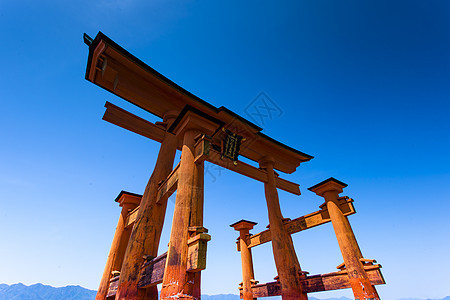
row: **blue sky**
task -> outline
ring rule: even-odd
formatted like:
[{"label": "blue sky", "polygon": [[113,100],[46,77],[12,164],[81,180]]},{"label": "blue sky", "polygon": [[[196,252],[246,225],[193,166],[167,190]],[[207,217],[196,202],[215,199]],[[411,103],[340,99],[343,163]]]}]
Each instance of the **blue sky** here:
[{"label": "blue sky", "polygon": [[[0,90],[1,111],[0,186],[2,193],[0,203],[0,282],[33,284],[39,282],[56,286],[75,284],[97,290],[120,210],[114,200],[121,189],[141,194],[153,168],[159,144],[101,120],[105,102],[109,101],[152,121],[157,119],[83,79],[89,51],[81,38],[84,31],[93,37],[100,30],[133,54],[178,84],[215,106],[224,106],[246,117],[245,109],[262,90],[283,112],[265,120],[263,133],[316,157],[298,168],[297,173],[281,176],[300,184],[302,193],[299,197],[280,191],[281,208],[286,217],[295,218],[317,210],[322,200],[305,188],[332,176],[349,184],[343,193],[354,198],[357,211],[350,219],[364,256],[377,259],[382,265],[387,285],[377,287],[381,298],[420,297],[438,298],[450,295],[449,259],[450,161],[450,103],[450,3],[445,1],[288,1],[282,3],[273,1],[105,1],[4,1],[0,2],[1,61]],[[240,258],[234,243],[238,234],[227,226],[242,218],[258,222],[253,232],[262,231],[268,223],[262,183],[209,166],[205,178],[205,225],[212,236],[208,251],[208,269],[204,271],[203,293],[237,293],[237,284],[241,281]],[[332,272],[342,260],[331,225],[327,224],[292,236],[302,268],[312,274]],[[255,275],[260,282],[271,281],[276,274],[269,244],[254,249]],[[166,251],[174,199],[170,199],[160,252]],[[350,290],[310,295],[316,297],[351,296]]]}]

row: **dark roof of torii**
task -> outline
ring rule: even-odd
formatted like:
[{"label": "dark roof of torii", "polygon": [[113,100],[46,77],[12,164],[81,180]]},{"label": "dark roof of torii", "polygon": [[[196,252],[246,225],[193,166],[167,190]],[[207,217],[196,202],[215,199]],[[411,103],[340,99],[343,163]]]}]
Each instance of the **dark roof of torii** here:
[{"label": "dark roof of torii", "polygon": [[128,52],[101,32],[99,32],[93,41],[85,34],[85,41],[89,48],[89,55],[85,78],[97,85],[153,114],[162,118],[165,113],[172,111],[181,112],[186,105],[193,107],[223,122],[225,128],[231,128],[231,126],[251,142],[251,146],[243,149],[241,147],[240,155],[259,162],[265,155],[275,158],[274,168],[285,173],[293,173],[301,162],[309,161],[313,156],[303,153],[269,137],[261,132],[262,128],[224,107],[216,107],[189,92],[161,74]]}]

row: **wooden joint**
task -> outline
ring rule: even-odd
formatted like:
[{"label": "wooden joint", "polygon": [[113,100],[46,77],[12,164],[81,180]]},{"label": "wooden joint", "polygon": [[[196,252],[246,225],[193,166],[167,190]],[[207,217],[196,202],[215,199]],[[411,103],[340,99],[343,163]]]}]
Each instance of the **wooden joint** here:
[{"label": "wooden joint", "polygon": [[120,276],[120,271],[116,270],[115,270],[111,272],[112,278],[119,276]]},{"label": "wooden joint", "polygon": [[193,237],[188,240],[188,245],[194,244],[195,243],[200,240],[207,241],[211,240],[211,236],[208,234],[204,233],[200,233]]},{"label": "wooden joint", "polygon": [[191,235],[194,235],[202,233],[208,233],[208,229],[202,226],[191,226],[187,228],[189,229],[188,230]]},{"label": "wooden joint", "polygon": [[167,256],[167,252],[147,261],[145,261],[141,269],[140,276],[138,283],[138,288],[144,288],[156,285],[162,283],[164,275],[165,268]]},{"label": "wooden joint", "polygon": [[360,260],[363,264],[364,266],[369,265],[373,265],[377,263],[378,262],[374,259],[370,259],[360,258]]},{"label": "wooden joint", "polygon": [[143,258],[145,262],[153,260],[155,257],[156,256],[148,255],[144,255]]},{"label": "wooden joint", "polygon": [[335,267],[340,270],[341,270],[341,271],[346,269],[345,264],[346,263],[342,263],[337,266]]},{"label": "wooden joint", "polygon": [[204,162],[207,158],[209,156],[212,142],[212,138],[209,136],[205,134],[200,134],[194,139],[196,142],[194,145],[194,153],[195,155],[194,162],[198,164]]},{"label": "wooden joint", "polygon": [[131,228],[134,224],[136,220],[140,205],[128,213],[125,224],[125,228],[127,229]]},{"label": "wooden joint", "polygon": [[305,271],[299,271],[299,275],[303,277],[305,277],[309,274],[311,274],[309,272]]}]

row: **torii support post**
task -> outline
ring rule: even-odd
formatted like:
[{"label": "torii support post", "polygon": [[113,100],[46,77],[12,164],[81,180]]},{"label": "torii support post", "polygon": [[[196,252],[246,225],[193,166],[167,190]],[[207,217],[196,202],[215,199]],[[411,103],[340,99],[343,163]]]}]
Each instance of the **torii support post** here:
[{"label": "torii support post", "polygon": [[130,236],[131,230],[126,228],[126,219],[129,212],[137,207],[141,200],[141,195],[130,193],[125,191],[121,191],[116,200],[122,208],[112,243],[105,267],[103,274],[95,300],[105,300],[107,296],[109,286],[113,271],[120,271],[121,269],[126,249]]},{"label": "torii support post", "polygon": [[[146,289],[138,289],[139,273],[145,256],[156,257],[165,216],[167,205],[167,198],[160,202],[157,198],[159,183],[167,178],[172,170],[177,147],[177,140],[176,136],[166,131],[163,138],[154,170],[149,180],[143,195],[142,200],[131,235],[130,241],[128,245],[120,277],[118,288],[115,299],[140,300],[149,299],[154,300],[158,299],[158,294],[157,287],[153,286]],[[162,126],[168,128],[175,119],[176,114],[169,112],[164,116]]]},{"label": "torii support post", "polygon": [[283,218],[280,207],[278,194],[276,184],[276,176],[273,168],[274,164],[274,160],[267,157],[260,161],[260,167],[267,171],[268,180],[265,184],[265,195],[267,204],[270,227],[272,238],[272,246],[276,267],[281,285],[281,294],[283,300],[297,299],[304,300],[308,299],[307,294],[302,290],[301,279],[304,275],[300,267],[295,251],[291,236],[287,231],[284,225]]},{"label": "torii support post", "polygon": [[242,220],[230,225],[230,226],[240,233],[239,240],[239,248],[241,253],[242,273],[243,279],[242,288],[243,300],[250,300],[254,299],[252,291],[252,279],[254,282],[254,273],[252,257],[251,249],[248,246],[249,238],[250,234],[249,232],[257,223],[245,220]]},{"label": "torii support post", "polygon": [[344,183],[333,178],[330,178],[308,189],[316,194],[325,198],[325,201],[338,242],[344,261],[345,266],[347,271],[350,284],[354,294],[355,299],[360,300],[378,300],[380,299],[375,288],[371,283],[365,270],[361,260],[363,257],[350,224],[347,218],[339,207],[339,195],[347,185]]},{"label": "torii support post", "polygon": [[201,133],[212,135],[220,125],[194,109],[188,109],[182,111],[169,130],[183,140],[182,153],[178,171],[178,181],[174,215],[161,292],[161,299],[185,299],[200,298],[200,276],[200,272],[205,266],[203,262],[194,266],[191,263],[190,254],[195,252],[189,250],[197,246],[193,243],[200,240],[207,241],[209,236],[204,233],[203,224],[203,162],[196,164],[194,151],[196,139]]}]

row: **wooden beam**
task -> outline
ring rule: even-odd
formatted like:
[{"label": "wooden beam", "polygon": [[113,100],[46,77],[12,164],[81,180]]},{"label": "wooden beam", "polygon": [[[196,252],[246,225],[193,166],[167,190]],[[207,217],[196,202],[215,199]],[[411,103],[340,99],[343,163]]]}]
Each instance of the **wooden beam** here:
[{"label": "wooden beam", "polygon": [[167,252],[145,263],[144,264],[141,270],[141,273],[138,285],[139,288],[144,288],[158,284],[162,283],[164,275],[165,266],[166,264]]},{"label": "wooden beam", "polygon": [[[195,153],[196,155],[195,162],[200,162],[206,160],[227,169],[251,178],[263,182],[267,182],[267,172],[263,170],[250,165],[240,161],[236,165],[229,159],[222,159],[221,155],[218,151],[214,150],[212,145],[210,141],[203,137],[195,146]],[[296,195],[301,195],[299,185],[281,178],[277,178],[276,187]]]},{"label": "wooden beam", "polygon": [[117,292],[119,280],[120,276],[117,276],[110,279],[110,283],[107,295],[106,294],[107,299],[109,297],[115,296],[116,292]]},{"label": "wooden beam", "polygon": [[[307,276],[302,280],[302,284],[303,290],[307,293],[326,291],[341,289],[350,288],[349,278],[346,271],[339,271],[331,273]],[[253,297],[257,298],[262,297],[281,296],[280,282],[270,282],[269,283],[254,285],[252,288]],[[371,265],[369,266],[365,266],[365,270],[372,285],[376,285],[385,284],[385,281],[381,273],[381,265]]]},{"label": "wooden beam", "polygon": [[162,142],[165,133],[164,129],[127,111],[113,104],[106,102],[105,106],[106,110],[102,119],[123,128],[156,141],[158,142]]},{"label": "wooden beam", "polygon": [[178,164],[169,175],[165,181],[161,183],[160,187],[158,189],[157,199],[157,203],[159,204],[166,200],[176,191],[178,182],[178,171],[180,164]]},{"label": "wooden beam", "polygon": [[[295,219],[285,223],[286,230],[291,234],[299,232],[308,229],[330,222],[330,218],[325,206],[321,206],[322,209],[318,211],[312,213]],[[257,246],[271,241],[271,235],[270,228],[257,234],[253,235],[248,238],[248,242],[249,248]],[[340,207],[346,216],[356,213],[354,207],[352,203],[353,199],[346,197],[340,197]]]},{"label": "wooden beam", "polygon": [[[197,272],[206,268],[206,255],[207,243],[211,238],[207,233],[201,233],[188,240],[188,257],[187,272]],[[144,263],[142,267],[138,284],[138,288],[146,288],[163,282],[164,275],[167,256],[167,252]]]},{"label": "wooden beam", "polygon": [[[164,136],[165,130],[152,123],[145,120],[118,107],[108,102],[104,105],[107,109],[102,119],[111,123],[151,139],[156,141],[161,142]],[[199,144],[198,142],[195,149],[195,153],[199,152],[201,154],[196,156],[196,162],[207,160],[208,161],[235,172],[262,182],[267,182],[267,173],[263,170],[257,168],[240,161],[237,165],[234,165],[232,161],[228,159],[221,160],[221,154],[211,148],[211,142],[203,139]],[[301,195],[299,185],[281,178],[277,178],[277,187],[281,189],[296,195]]]},{"label": "wooden beam", "polygon": [[139,210],[139,206],[135,208],[135,209],[128,213],[128,215],[125,222],[125,228],[127,228],[134,225]]},{"label": "wooden beam", "polygon": [[[167,179],[163,182],[161,184],[158,190],[157,199],[157,203],[161,203],[161,201],[163,201],[167,199],[175,192],[177,187],[178,177],[177,171],[179,167],[179,165],[177,165],[174,169],[169,175]],[[139,210],[139,206],[129,213],[125,222],[125,227],[127,228],[131,226],[135,223],[136,219]]]}]

